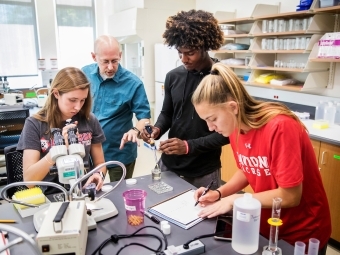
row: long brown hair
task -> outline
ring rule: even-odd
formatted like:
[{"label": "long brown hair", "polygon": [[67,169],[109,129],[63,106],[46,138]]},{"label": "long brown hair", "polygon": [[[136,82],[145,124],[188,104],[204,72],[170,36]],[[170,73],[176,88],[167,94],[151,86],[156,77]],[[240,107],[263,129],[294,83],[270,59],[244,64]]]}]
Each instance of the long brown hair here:
[{"label": "long brown hair", "polygon": [[[33,117],[41,121],[49,124],[49,128],[57,127],[61,128],[63,120],[61,112],[58,106],[58,101],[55,97],[53,93],[57,91],[60,95],[79,89],[83,90],[88,89],[88,94],[83,106],[78,113],[80,118],[84,118],[89,119],[91,108],[92,101],[90,91],[90,84],[86,76],[80,69],[73,67],[67,67],[60,70],[57,74],[53,80],[47,100],[43,108],[37,113]],[[46,130],[47,134],[50,130]]]},{"label": "long brown hair", "polygon": [[195,91],[192,97],[192,102],[194,106],[204,102],[213,105],[219,105],[231,100],[235,101],[238,105],[237,124],[238,132],[240,132],[241,123],[243,123],[247,126],[252,128],[257,129],[268,123],[271,119],[280,114],[288,116],[299,122],[302,127],[307,130],[303,123],[299,119],[288,107],[281,103],[275,102],[266,102],[257,100],[250,96],[234,72],[227,66],[221,63],[217,63],[212,66],[211,74],[205,76]]}]

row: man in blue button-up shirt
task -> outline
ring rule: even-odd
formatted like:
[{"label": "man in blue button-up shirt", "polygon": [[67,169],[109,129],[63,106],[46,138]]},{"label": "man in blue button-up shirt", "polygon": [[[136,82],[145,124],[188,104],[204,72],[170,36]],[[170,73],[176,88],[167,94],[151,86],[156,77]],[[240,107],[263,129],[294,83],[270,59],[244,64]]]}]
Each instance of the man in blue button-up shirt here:
[{"label": "man in blue button-up shirt", "polygon": [[[91,83],[91,90],[93,101],[92,110],[99,121],[107,139],[103,144],[103,148],[106,161],[115,160],[122,162],[126,166],[127,172],[126,178],[131,178],[133,173],[135,163],[137,156],[137,145],[139,145],[138,137],[146,122],[149,122],[150,114],[150,107],[142,81],[136,75],[125,69],[119,64],[121,57],[121,53],[119,44],[115,38],[111,36],[104,35],[97,38],[94,45],[94,51],[91,56],[95,62],[82,68]],[[122,171],[119,166],[110,166],[108,169],[111,181],[115,181],[121,179]],[[134,128],[132,122],[133,112],[138,120]]]}]

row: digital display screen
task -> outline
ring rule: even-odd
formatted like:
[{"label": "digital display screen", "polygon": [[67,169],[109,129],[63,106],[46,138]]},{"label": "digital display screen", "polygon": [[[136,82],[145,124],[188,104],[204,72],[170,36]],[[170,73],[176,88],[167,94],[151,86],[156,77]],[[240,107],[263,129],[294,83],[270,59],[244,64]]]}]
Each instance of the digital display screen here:
[{"label": "digital display screen", "polygon": [[214,238],[216,239],[223,240],[231,241],[232,235],[232,216],[228,215],[222,215],[217,218],[215,230],[215,234]]}]

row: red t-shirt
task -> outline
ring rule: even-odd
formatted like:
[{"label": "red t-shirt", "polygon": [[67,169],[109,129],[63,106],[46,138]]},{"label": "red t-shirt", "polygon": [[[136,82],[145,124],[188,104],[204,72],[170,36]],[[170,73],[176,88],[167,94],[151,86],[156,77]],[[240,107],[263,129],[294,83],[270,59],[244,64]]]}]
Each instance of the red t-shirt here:
[{"label": "red t-shirt", "polygon": [[[283,188],[289,188],[294,187],[302,183],[303,188],[301,200],[298,206],[290,208],[282,208],[280,217],[283,221],[283,225],[279,227],[279,239],[282,239],[293,245],[298,241],[303,241],[307,246],[310,238],[316,238],[320,240],[320,248],[326,245],[331,233],[331,223],[329,207],[325,191],[323,186],[315,155],[308,134],[302,126],[296,120],[284,115],[278,115],[261,128],[251,130],[246,134],[242,134],[238,135],[236,130],[230,137],[230,141],[238,167],[242,170],[255,193],[275,189],[279,186]],[[269,233],[270,227],[266,220],[271,217],[272,209],[261,209],[261,215],[260,232],[264,237],[269,238]]]}]

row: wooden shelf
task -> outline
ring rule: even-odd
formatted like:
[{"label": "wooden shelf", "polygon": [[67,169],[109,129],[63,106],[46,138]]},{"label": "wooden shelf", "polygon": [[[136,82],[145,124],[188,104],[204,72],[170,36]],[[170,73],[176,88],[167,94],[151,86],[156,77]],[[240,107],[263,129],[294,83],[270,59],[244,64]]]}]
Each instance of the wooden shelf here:
[{"label": "wooden shelf", "polygon": [[250,17],[247,17],[243,18],[239,18],[231,19],[223,20],[219,20],[219,24],[225,24],[234,23],[241,24],[254,22],[254,19]]},{"label": "wooden shelf", "polygon": [[327,71],[330,69],[328,68],[313,69],[297,68],[286,68],[268,67],[259,67],[251,66],[250,68],[254,70],[265,70],[274,71],[291,72],[299,73],[312,72],[320,72]]},{"label": "wooden shelf", "polygon": [[[261,4],[257,4],[249,18],[236,18],[236,12],[234,16],[226,16],[218,21],[221,24],[232,24],[239,28],[240,31],[250,31],[246,34],[242,34],[224,35],[225,40],[231,40],[243,42],[253,37],[249,50],[221,50],[211,51],[220,55],[219,58],[235,57],[252,55],[248,66],[227,65],[240,75],[250,70],[249,81],[242,81],[242,84],[247,85],[279,90],[283,90],[295,92],[319,93],[330,87],[330,74],[335,63],[340,62],[340,59],[321,59],[317,58],[317,50],[316,45],[324,33],[333,32],[339,17],[333,14],[340,14],[340,5],[338,6],[323,8],[316,8],[319,0],[314,0],[310,10],[282,13],[278,13],[279,9],[277,5]],[[274,20],[281,19],[285,20],[292,19],[308,19],[308,25],[303,30],[266,33],[262,33],[263,20]],[[300,38],[309,38],[308,43],[304,49],[294,50],[262,50],[262,40],[269,37],[282,39],[299,37]],[[294,79],[300,80],[302,84],[294,85],[286,85],[282,86],[253,82],[259,75],[270,72],[289,74]],[[274,60],[288,61],[291,59],[298,63],[305,63],[304,68],[285,68],[273,67]]]},{"label": "wooden shelf", "polygon": [[313,11],[316,13],[340,13],[340,5],[336,5],[338,6],[334,6],[322,8],[315,8]]},{"label": "wooden shelf", "polygon": [[[301,30],[297,31],[290,31],[270,33],[260,33],[254,34],[251,36],[256,37],[265,37],[274,36],[291,35],[296,35],[303,34],[301,35],[310,34],[316,34],[316,33],[311,31],[305,30]],[[321,34],[325,34],[322,32],[318,33]]]},{"label": "wooden shelf", "polygon": [[274,19],[277,18],[283,18],[300,17],[311,16],[315,15],[309,10],[304,11],[290,12],[285,13],[281,13],[270,15],[268,15],[260,16],[253,19],[255,20]]},{"label": "wooden shelf", "polygon": [[231,68],[246,69],[251,69],[250,66],[238,65],[230,65],[223,63],[226,65]]},{"label": "wooden shelf", "polygon": [[267,50],[255,49],[257,50],[252,50],[249,52],[256,53],[289,53],[298,54],[309,53],[312,51],[308,50]]},{"label": "wooden shelf", "polygon": [[326,58],[313,58],[308,60],[311,62],[324,62],[335,63],[340,62],[340,59]]},{"label": "wooden shelf", "polygon": [[216,51],[212,51],[210,52],[217,53],[251,53],[251,51],[249,50],[214,50]]},{"label": "wooden shelf", "polygon": [[242,38],[253,37],[252,35],[248,34],[231,34],[229,35],[224,35],[224,38]]},{"label": "wooden shelf", "polygon": [[261,87],[270,88],[274,89],[283,90],[295,91],[295,92],[299,91],[303,88],[303,84],[293,85],[288,85],[280,86],[268,84],[259,83],[257,82],[249,81],[244,84],[245,85],[247,85]]}]

